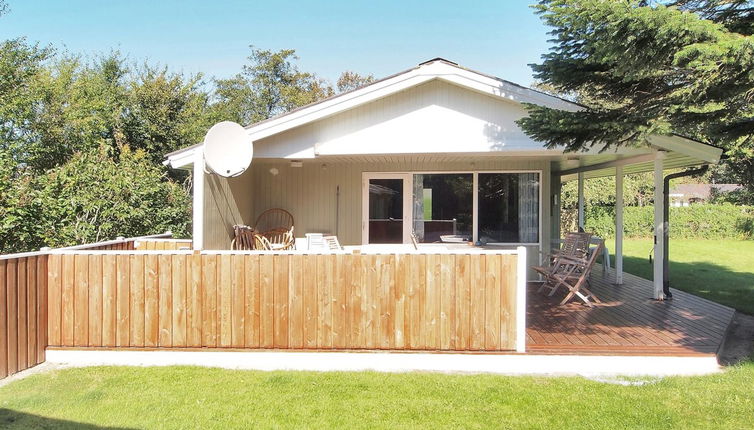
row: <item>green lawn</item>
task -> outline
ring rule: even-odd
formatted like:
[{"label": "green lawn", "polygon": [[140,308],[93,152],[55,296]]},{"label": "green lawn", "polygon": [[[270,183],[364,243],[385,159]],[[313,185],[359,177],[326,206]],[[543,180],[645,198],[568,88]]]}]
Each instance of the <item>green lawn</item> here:
[{"label": "green lawn", "polygon": [[[671,286],[732,307],[748,314],[754,315],[754,241],[730,240],[706,240],[670,239],[670,274]],[[624,244],[624,271],[652,280],[652,267],[648,259],[652,244],[652,239],[625,239]],[[614,251],[613,241],[608,239],[607,244],[611,247],[610,252]]]},{"label": "green lawn", "polygon": [[197,428],[600,428],[703,428],[726,429],[749,428],[754,420],[754,364],[748,363],[716,375],[688,378],[667,378],[640,386],[624,386],[591,381],[581,378],[539,378],[484,375],[349,373],[319,373],[236,371],[190,367],[148,368],[104,367],[61,370],[32,376],[0,388],[0,428],[9,429],[114,427],[148,429]]}]

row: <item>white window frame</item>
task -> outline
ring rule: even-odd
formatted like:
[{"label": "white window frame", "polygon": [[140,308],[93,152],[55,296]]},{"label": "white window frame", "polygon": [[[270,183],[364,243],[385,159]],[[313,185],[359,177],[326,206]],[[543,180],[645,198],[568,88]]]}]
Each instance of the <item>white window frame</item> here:
[{"label": "white window frame", "polygon": [[478,180],[479,174],[511,174],[534,173],[538,174],[539,189],[538,194],[538,242],[526,243],[490,242],[485,245],[492,246],[510,247],[521,246],[537,246],[542,250],[543,236],[543,203],[542,199],[543,193],[543,170],[523,169],[525,170],[484,170],[420,171],[385,172],[362,172],[362,193],[363,197],[362,210],[362,244],[368,244],[368,218],[369,214],[368,197],[368,185],[369,179],[404,179],[404,223],[404,239],[404,243],[410,243],[411,226],[413,226],[413,206],[411,197],[413,193],[413,175],[418,174],[472,174],[472,185],[472,239],[475,244],[478,240],[478,203]]},{"label": "white window frame", "polygon": [[405,172],[390,173],[380,172],[362,172],[362,244],[369,244],[369,181],[372,179],[399,179],[403,180],[403,233],[402,241],[404,244],[411,243],[411,236],[413,221],[412,199],[413,191],[413,174]]}]

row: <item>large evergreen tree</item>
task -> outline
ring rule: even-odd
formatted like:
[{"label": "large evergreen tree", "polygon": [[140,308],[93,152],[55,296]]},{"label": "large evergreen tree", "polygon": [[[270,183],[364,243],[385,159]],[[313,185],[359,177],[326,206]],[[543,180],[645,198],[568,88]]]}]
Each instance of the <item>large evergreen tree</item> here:
[{"label": "large evergreen tree", "polygon": [[535,8],[552,31],[554,45],[539,64],[533,65],[535,77],[546,86],[583,104],[583,109],[571,113],[528,104],[529,116],[519,122],[526,133],[552,147],[563,147],[573,152],[595,146],[643,145],[651,134],[681,134],[725,148],[737,180],[754,188],[754,36],[754,2],[741,0],[682,0],[670,2],[627,0],[542,0]]}]

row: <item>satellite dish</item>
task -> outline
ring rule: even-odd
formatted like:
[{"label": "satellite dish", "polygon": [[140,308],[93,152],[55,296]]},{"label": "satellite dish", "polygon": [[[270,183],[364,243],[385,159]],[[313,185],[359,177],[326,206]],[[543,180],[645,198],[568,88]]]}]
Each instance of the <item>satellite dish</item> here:
[{"label": "satellite dish", "polygon": [[228,121],[223,121],[212,126],[205,136],[204,143],[204,156],[207,167],[213,172],[224,177],[233,177],[241,175],[250,166],[253,155],[253,146],[245,129],[239,124]]}]

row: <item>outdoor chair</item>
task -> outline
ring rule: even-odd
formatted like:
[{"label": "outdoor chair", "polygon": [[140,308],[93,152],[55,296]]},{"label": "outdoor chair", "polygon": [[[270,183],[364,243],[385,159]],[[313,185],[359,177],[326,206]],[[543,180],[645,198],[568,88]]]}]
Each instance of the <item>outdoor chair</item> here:
[{"label": "outdoor chair", "polygon": [[257,231],[262,233],[278,229],[290,230],[294,225],[294,217],[287,211],[280,208],[274,208],[263,211],[258,217],[253,228]]},{"label": "outdoor chair", "polygon": [[272,247],[272,249],[279,250],[295,249],[295,239],[293,235],[294,219],[292,215],[286,210],[279,208],[274,208],[266,210],[260,214],[255,223],[254,230],[266,238]]},{"label": "outdoor chair", "polygon": [[265,238],[270,245],[269,249],[278,250],[290,250],[295,248],[295,239],[293,235],[293,228],[292,226],[288,229],[279,228],[260,233],[258,234]]},{"label": "outdoor chair", "polygon": [[254,235],[254,231],[251,227],[244,225],[233,225],[234,233],[234,238],[231,243],[231,250],[251,250],[255,249]]},{"label": "outdoor chair", "polygon": [[592,305],[591,301],[601,303],[598,297],[593,294],[587,286],[589,282],[588,280],[594,265],[598,257],[601,253],[604,244],[601,240],[595,248],[591,249],[587,256],[583,258],[572,257],[568,256],[559,256],[556,260],[556,269],[548,276],[547,283],[552,288],[551,295],[561,286],[566,288],[569,291],[560,303],[561,305],[567,303],[572,297],[577,296],[587,305],[591,307]]},{"label": "outdoor chair", "polygon": [[545,281],[538,291],[540,292],[547,287],[547,279],[558,267],[555,263],[557,262],[557,258],[561,256],[566,256],[580,258],[584,258],[588,253],[592,236],[590,233],[580,232],[571,232],[566,234],[562,245],[560,249],[552,250],[550,253],[544,254],[539,266],[533,266],[532,269],[544,277]]}]

